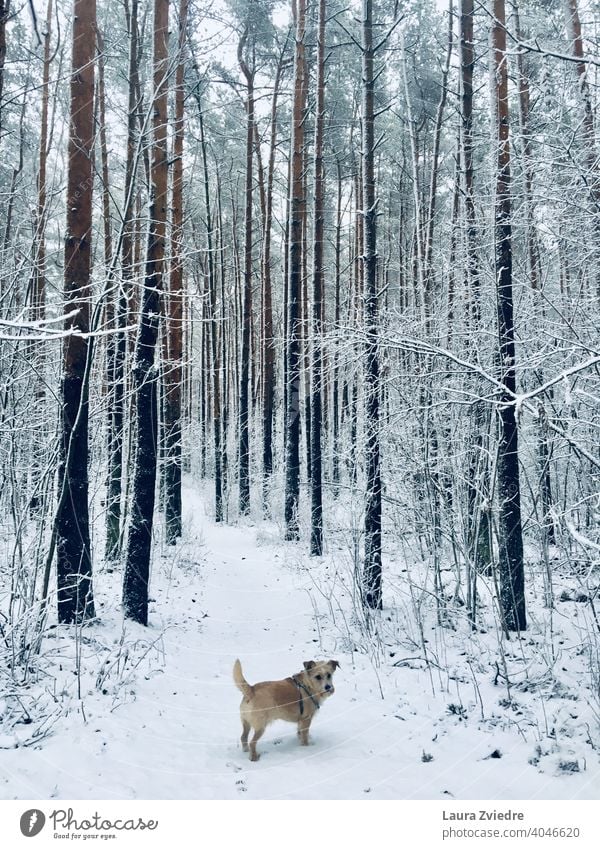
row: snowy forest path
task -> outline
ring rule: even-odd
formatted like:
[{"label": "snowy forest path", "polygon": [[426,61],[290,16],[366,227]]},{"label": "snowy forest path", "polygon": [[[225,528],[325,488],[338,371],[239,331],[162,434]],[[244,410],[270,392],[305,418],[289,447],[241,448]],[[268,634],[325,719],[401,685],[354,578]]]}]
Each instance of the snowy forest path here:
[{"label": "snowy forest path", "polygon": [[[25,743],[35,726],[21,725],[14,738],[1,738],[0,798],[41,799],[438,799],[595,798],[599,772],[591,761],[588,770],[557,777],[556,766],[567,751],[586,751],[581,742],[565,739],[564,749],[543,745],[544,772],[531,761],[539,732],[534,720],[526,722],[528,696],[520,692],[522,734],[517,734],[497,704],[502,694],[486,673],[477,677],[486,720],[481,719],[470,681],[455,674],[452,680],[437,670],[432,678],[422,662],[393,665],[401,656],[400,643],[384,647],[386,656],[362,649],[351,651],[352,609],[335,579],[337,557],[309,558],[301,545],[279,543],[278,529],[268,523],[233,527],[212,522],[209,498],[186,486],[184,536],[176,547],[156,546],[152,578],[149,628],[123,621],[118,576],[110,569],[98,569],[95,578],[100,620],[81,634],[80,696],[73,673],[74,636],[68,628],[53,630],[45,643],[46,677],[31,688],[31,711],[47,705],[51,734],[35,745]],[[300,748],[293,723],[274,723],[259,742],[260,761],[252,764],[240,747],[239,693],[232,682],[232,665],[239,656],[248,682],[286,677],[300,670],[305,659],[338,659],[335,694],[313,720],[310,747]],[[443,632],[448,668],[458,668],[463,651],[459,633]],[[332,608],[318,591],[317,584],[332,593]]]},{"label": "snowy forest path", "polygon": [[[390,706],[381,701],[376,677],[366,662],[358,682],[353,676],[351,657],[337,650],[338,640],[330,622],[317,624],[309,590],[314,587],[304,563],[304,551],[297,546],[276,544],[277,532],[270,524],[238,526],[215,523],[210,516],[209,500],[188,485],[184,492],[184,538],[176,548],[156,547],[151,584],[148,628],[126,621],[124,630],[116,574],[100,568],[94,577],[101,618],[83,646],[81,700],[74,698],[72,677],[64,700],[72,705],[66,717],[61,714],[51,734],[39,748],[22,748],[12,771],[12,751],[8,750],[0,796],[23,798],[173,798],[347,798],[371,792],[364,770],[383,733],[387,741],[372,763],[381,779],[407,767],[396,732],[398,720],[387,715]],[[323,658],[322,640],[342,665],[336,676],[337,691],[312,723],[310,747],[299,748],[294,724],[275,723],[260,742],[261,761],[251,764],[240,747],[239,693],[232,682],[232,663],[239,656],[248,682],[283,678],[301,670],[303,660]],[[62,651],[72,651],[73,639],[67,632],[57,638]],[[102,652],[110,673],[98,687]],[[394,799],[396,792],[391,786],[383,796]]]},{"label": "snowy forest path", "polygon": [[[360,763],[366,755],[362,744],[344,751],[348,738],[368,737],[370,726],[387,722],[372,669],[363,679],[363,704],[347,686],[351,660],[336,649],[337,636],[324,634],[331,624],[323,620],[318,628],[311,593],[315,586],[304,565],[304,552],[293,545],[269,544],[279,539],[279,533],[268,525],[233,527],[206,521],[204,515],[200,521],[203,549],[202,620],[194,661],[194,692],[188,695],[196,706],[198,721],[204,730],[205,764],[214,764],[214,772],[204,778],[213,790],[203,795],[219,798],[244,795],[249,798],[344,798],[356,794],[357,788],[348,791],[347,777],[361,785],[359,791],[371,792],[361,779]],[[308,749],[299,749],[294,724],[278,723],[268,729],[259,746],[263,756],[258,764],[250,764],[240,747],[239,694],[232,682],[231,672],[234,659],[239,658],[248,682],[283,678],[301,670],[303,661],[327,657],[340,660],[344,669],[337,673],[341,688],[317,716],[311,729],[312,743]],[[188,647],[179,645],[175,629],[171,638],[165,635],[166,647],[171,659],[181,655],[178,667],[185,667]],[[367,706],[371,697],[375,715]],[[332,650],[324,655],[323,644]],[[320,561],[312,561],[316,570]]]}]

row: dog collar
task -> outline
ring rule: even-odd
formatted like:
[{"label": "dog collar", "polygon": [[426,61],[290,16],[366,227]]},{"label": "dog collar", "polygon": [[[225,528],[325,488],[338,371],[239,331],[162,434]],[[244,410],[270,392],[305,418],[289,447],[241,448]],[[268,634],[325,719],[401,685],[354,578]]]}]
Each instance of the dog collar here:
[{"label": "dog collar", "polygon": [[[291,678],[299,689],[304,691],[311,700],[316,709],[319,709],[320,707],[319,703],[317,702],[312,694],[295,676]],[[300,715],[302,716],[304,712],[303,696],[300,693],[299,699]]]}]

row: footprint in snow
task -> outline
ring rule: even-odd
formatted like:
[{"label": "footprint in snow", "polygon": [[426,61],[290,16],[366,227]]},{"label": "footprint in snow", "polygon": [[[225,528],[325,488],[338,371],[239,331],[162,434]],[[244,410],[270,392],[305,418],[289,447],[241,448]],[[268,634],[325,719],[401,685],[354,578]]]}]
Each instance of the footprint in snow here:
[{"label": "footprint in snow", "polygon": [[238,772],[242,770],[242,767],[232,762],[228,762],[227,761],[226,766],[233,769],[235,771],[233,772]]},{"label": "footprint in snow", "polygon": [[247,792],[247,788],[243,780],[240,780],[236,781],[236,787],[238,791],[239,792]]}]

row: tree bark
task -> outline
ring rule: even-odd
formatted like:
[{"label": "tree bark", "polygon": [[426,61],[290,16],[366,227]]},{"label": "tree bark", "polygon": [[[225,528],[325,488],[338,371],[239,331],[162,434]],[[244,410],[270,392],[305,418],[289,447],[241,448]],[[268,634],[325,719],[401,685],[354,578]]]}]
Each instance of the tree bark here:
[{"label": "tree bark", "polygon": [[[216,273],[213,249],[213,222],[210,199],[208,155],[204,126],[204,119],[200,94],[196,95],[199,114],[200,142],[202,154],[205,212],[206,219],[208,275],[211,330],[211,347],[213,363],[213,427],[215,495],[215,522],[221,522],[224,518],[223,493],[223,440],[221,376],[225,363],[219,347],[218,327],[219,323]],[[225,332],[222,326],[221,333]]]},{"label": "tree bark", "polygon": [[178,28],[178,61],[175,80],[175,107],[173,149],[171,258],[168,295],[166,300],[167,312],[166,332],[168,360],[164,365],[164,420],[165,458],[165,524],[167,544],[175,544],[182,534],[182,412],[183,350],[183,304],[184,292],[183,269],[183,180],[184,124],[184,78],[185,64],[184,55],[188,9],[188,0],[180,0]]},{"label": "tree bark", "polygon": [[300,448],[300,382],[301,348],[302,244],[302,228],[306,201],[302,173],[304,140],[305,86],[305,38],[306,0],[297,0],[295,23],[294,86],[291,151],[289,245],[287,314],[286,361],[287,400],[285,418],[286,477],[285,484],[285,539],[290,540],[299,540]]},{"label": "tree bark", "polygon": [[270,480],[273,469],[273,431],[275,392],[275,346],[272,297],[272,284],[271,235],[273,212],[273,185],[274,181],[277,132],[277,110],[279,90],[284,64],[284,56],[288,39],[282,49],[276,71],[271,105],[269,157],[268,161],[263,248],[263,367],[262,373],[263,419],[263,506],[268,513]]},{"label": "tree bark", "polygon": [[94,67],[96,40],[96,0],[74,0],[72,69],[70,91],[70,124],[68,154],[67,200],[67,226],[65,240],[65,260],[64,285],[65,313],[77,312],[65,321],[65,330],[74,332],[67,336],[63,346],[63,375],[61,385],[61,429],[59,475],[59,499],[56,521],[58,616],[60,623],[76,623],[95,616],[94,611],[89,523],[88,488],[89,341],[81,335],[89,331],[91,290],[90,286],[94,128],[93,123],[94,88]]},{"label": "tree bark", "polygon": [[[51,59],[52,19],[53,0],[48,0],[47,6],[44,39],[44,51],[42,81],[42,102],[37,189],[37,206],[35,218],[34,243],[34,257],[30,296],[31,300],[31,317],[33,321],[43,321],[46,316],[46,243],[45,239],[47,211],[47,165],[48,147],[49,83]],[[43,412],[45,392],[44,367],[45,357],[43,347],[34,344],[30,347],[30,355],[35,362],[37,375],[35,390],[36,408],[41,412],[33,438],[31,472],[31,490],[30,509],[35,512],[39,506],[38,488],[43,461],[45,421]]]},{"label": "tree bark", "polygon": [[247,515],[250,510],[250,400],[249,392],[251,347],[252,300],[252,246],[253,224],[253,147],[254,125],[254,67],[250,68],[244,58],[244,52],[248,34],[246,30],[238,46],[238,60],[247,85],[246,104],[247,127],[246,146],[244,274],[242,304],[242,342],[240,372],[239,410],[239,510],[241,515]]},{"label": "tree bark", "polygon": [[[460,7],[461,50],[462,124],[465,217],[466,221],[466,255],[465,286],[468,307],[467,324],[474,339],[481,325],[479,259],[477,249],[478,237],[475,206],[473,154],[474,150],[473,129],[473,72],[475,60],[474,49],[474,0],[461,0]],[[475,604],[475,585],[477,573],[489,571],[492,557],[488,490],[489,486],[489,463],[487,457],[486,435],[488,428],[488,417],[482,401],[473,403],[471,429],[473,446],[470,451],[467,483],[468,539],[469,557],[468,606],[471,610]],[[475,379],[474,394],[481,392],[480,382]]]},{"label": "tree bark", "polygon": [[500,378],[503,385],[499,406],[500,434],[498,450],[498,477],[499,517],[498,522],[499,554],[500,604],[503,626],[507,632],[526,630],[522,528],[521,520],[518,446],[518,431],[514,398],[516,382],[512,276],[512,236],[511,215],[508,81],[504,0],[492,0],[492,49],[493,53],[492,120],[497,156],[495,211],[495,257],[500,366]]},{"label": "tree bark", "polygon": [[365,510],[365,546],[363,571],[361,588],[364,606],[371,609],[382,609],[382,553],[381,549],[382,515],[382,501],[380,455],[380,390],[378,336],[377,247],[376,235],[377,205],[375,174],[374,97],[374,61],[372,0],[363,0],[362,29],[362,89],[363,105],[362,128],[362,213],[364,224],[364,250],[363,254],[364,286],[365,379],[366,483]]},{"label": "tree bark", "polygon": [[168,175],[167,140],[168,54],[169,0],[154,0],[154,67],[153,134],[148,246],[134,366],[135,408],[137,428],[132,493],[131,514],[124,575],[123,598],[125,616],[146,626],[148,619],[148,592],[157,464],[157,378],[155,362],[158,335],[161,291],[163,287]]},{"label": "tree bark", "polygon": [[125,393],[125,362],[127,354],[127,340],[123,329],[127,322],[129,309],[128,302],[132,296],[131,289],[135,265],[133,245],[133,216],[136,167],[135,163],[138,74],[138,0],[132,0],[130,9],[126,4],[130,43],[128,77],[129,83],[127,137],[121,253],[121,263],[122,281],[114,295],[117,302],[116,329],[120,331],[115,335],[112,362],[109,368],[110,409],[109,414],[106,543],[105,553],[107,561],[119,557],[121,541],[121,510],[123,469]]},{"label": "tree bark", "polygon": [[[340,381],[341,374],[340,353],[340,343],[336,337],[333,354],[332,421],[332,479],[334,495],[337,496],[340,479],[340,422],[341,414]],[[336,155],[337,189],[335,243],[335,290],[334,313],[334,332],[337,338],[341,331],[341,271],[342,249],[341,243],[342,223],[342,179],[340,158]]]},{"label": "tree bark", "polygon": [[322,445],[323,375],[322,341],[323,329],[324,272],[323,263],[324,231],[324,199],[325,177],[323,156],[325,103],[325,25],[326,7],[325,0],[319,0],[317,34],[316,104],[314,157],[314,186],[312,304],[312,318],[311,405],[310,425],[311,429],[310,447],[311,527],[310,552],[312,556],[321,556],[323,551]]},{"label": "tree bark", "polygon": [[51,58],[52,20],[52,9],[54,0],[48,0],[44,38],[44,50],[42,88],[42,105],[39,154],[38,187],[38,193],[35,230],[35,256],[31,299],[32,307],[32,318],[35,322],[45,319],[46,293],[45,279],[46,269],[45,235],[46,221],[48,132],[49,96],[49,82]]},{"label": "tree bark", "polygon": [[460,0],[461,66],[462,104],[463,156],[466,226],[467,260],[467,289],[472,313],[478,321],[479,315],[479,263],[477,255],[477,240],[473,180],[474,173],[473,164],[473,86],[474,52],[474,0]]}]

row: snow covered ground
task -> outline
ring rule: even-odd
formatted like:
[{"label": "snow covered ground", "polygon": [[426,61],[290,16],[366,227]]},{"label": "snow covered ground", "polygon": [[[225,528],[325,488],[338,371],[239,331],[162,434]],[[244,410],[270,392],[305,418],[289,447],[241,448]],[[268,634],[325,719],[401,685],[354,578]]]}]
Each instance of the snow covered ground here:
[{"label": "snow covered ground", "polygon": [[[363,635],[353,608],[346,552],[334,549],[323,561],[310,561],[303,546],[281,543],[275,526],[216,526],[208,516],[207,500],[186,488],[186,532],[178,548],[157,550],[152,586],[151,625],[147,629],[123,622],[119,608],[120,574],[100,570],[95,585],[101,623],[78,631],[61,629],[43,643],[43,673],[26,688],[0,696],[0,797],[6,799],[551,799],[596,799],[600,791],[598,705],[590,688],[589,653],[579,646],[577,633],[585,633],[584,606],[568,599],[558,603],[552,621],[540,602],[530,598],[531,627],[520,646],[515,640],[503,661],[495,631],[472,634],[467,626],[438,627],[426,606],[428,597],[409,593],[400,563],[386,574],[387,592],[394,592],[395,606],[384,611],[378,639]],[[260,744],[261,761],[251,764],[240,748],[239,695],[231,680],[231,667],[238,656],[249,682],[288,676],[300,670],[305,659],[337,658],[336,692],[313,721],[311,747],[299,748],[294,724],[271,725]],[[413,612],[423,609],[421,630]],[[508,672],[510,692],[502,676]]]}]

